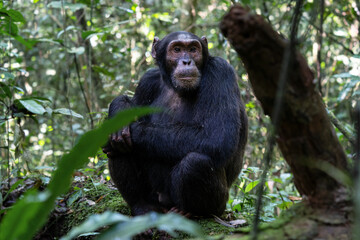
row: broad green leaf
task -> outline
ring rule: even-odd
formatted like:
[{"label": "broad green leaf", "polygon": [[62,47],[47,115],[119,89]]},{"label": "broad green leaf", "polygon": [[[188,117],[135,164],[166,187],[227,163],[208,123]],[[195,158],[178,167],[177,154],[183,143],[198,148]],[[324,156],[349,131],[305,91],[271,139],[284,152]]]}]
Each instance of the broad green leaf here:
[{"label": "broad green leaf", "polygon": [[78,0],[77,2],[85,4],[90,7],[91,6],[96,6],[99,2],[101,0]]},{"label": "broad green leaf", "polygon": [[71,195],[67,201],[67,206],[71,206],[76,200],[83,196],[83,192],[80,188],[80,190],[76,191]]},{"label": "broad green leaf", "polygon": [[178,230],[185,232],[194,236],[201,237],[203,234],[201,227],[197,224],[186,218],[176,214],[172,213],[165,215],[151,212],[149,214],[132,218],[117,213],[109,212],[104,212],[103,214],[90,216],[83,224],[71,230],[72,231],[61,240],[69,240],[77,237],[81,234],[94,231],[102,227],[109,225],[116,225],[100,235],[99,239],[109,240],[114,239],[129,239],[134,236],[151,228],[156,228],[167,232],[173,236],[177,236],[175,231]]},{"label": "broad green leaf", "polygon": [[85,52],[85,48],[83,47],[72,47],[71,49],[67,50],[69,53],[73,53],[79,55],[83,54]]},{"label": "broad green leaf", "polygon": [[360,78],[359,76],[356,76],[351,74],[347,72],[343,72],[345,73],[336,74],[331,77],[338,78],[351,78],[359,80]]},{"label": "broad green leaf", "polygon": [[126,11],[128,13],[132,13],[130,14],[134,13],[134,11],[130,9],[122,7],[118,7],[118,9]]},{"label": "broad green leaf", "polygon": [[3,79],[13,79],[16,77],[11,73],[7,72],[4,72],[0,73],[0,78]]},{"label": "broad green leaf", "polygon": [[6,33],[11,36],[13,37],[18,35],[18,29],[17,25],[12,22],[7,22],[6,24],[5,22],[5,27],[3,28],[7,31],[4,33]]},{"label": "broad green leaf", "polygon": [[92,67],[94,71],[98,72],[110,77],[114,78],[115,76],[115,74],[111,72],[110,72],[106,69],[98,66],[94,66]]},{"label": "broad green leaf", "polygon": [[21,179],[15,182],[11,187],[6,193],[5,197],[4,197],[3,201],[7,199],[8,195],[12,192],[21,184],[27,179],[25,178],[23,179]]},{"label": "broad green leaf", "polygon": [[54,202],[59,195],[66,193],[71,183],[74,170],[80,168],[89,161],[89,157],[95,155],[99,147],[104,145],[107,140],[109,134],[116,131],[122,127],[127,125],[138,117],[151,113],[158,112],[158,109],[148,108],[131,108],[123,111],[117,114],[114,118],[107,120],[98,128],[86,133],[80,138],[78,142],[70,152],[62,157],[58,165],[46,190],[42,192],[34,191],[27,192],[23,198],[19,199],[3,218],[0,224],[0,240],[14,240],[19,239],[24,240],[31,239],[38,230],[42,227],[51,211],[54,207]]},{"label": "broad green leaf", "polygon": [[57,34],[57,38],[60,38],[61,35],[66,31],[66,32],[71,30],[76,29],[76,27],[72,25],[68,26],[65,30],[62,30]]},{"label": "broad green leaf", "polygon": [[31,39],[29,39],[25,40],[22,36],[18,35],[15,35],[17,36],[12,37],[20,43],[24,45],[27,49],[32,49],[32,48],[36,43],[36,41]]},{"label": "broad green leaf", "polygon": [[278,177],[271,179],[275,182],[282,184],[283,182],[281,178],[276,178]]},{"label": "broad green leaf", "polygon": [[25,108],[29,111],[36,114],[41,115],[45,113],[46,112],[45,108],[34,100],[19,100],[19,101],[22,105]]},{"label": "broad green leaf", "polygon": [[16,93],[20,94],[18,95],[23,95],[24,94],[24,90],[21,88],[17,86],[13,86],[14,90],[16,90]]},{"label": "broad green leaf", "polygon": [[0,13],[6,14],[6,15],[10,17],[12,22],[20,22],[25,23],[26,21],[22,14],[18,11],[11,9],[8,10],[4,9],[0,9]]},{"label": "broad green leaf", "polygon": [[83,31],[81,34],[83,40],[84,38],[84,40],[89,36],[93,34],[97,34],[100,32],[92,30],[91,30],[89,31]]},{"label": "broad green leaf", "polygon": [[260,181],[261,180],[256,180],[252,182],[251,182],[247,185],[245,189],[245,193],[249,192],[256,186],[257,186]]},{"label": "broad green leaf", "polygon": [[279,209],[285,210],[292,206],[293,204],[293,202],[291,201],[283,201],[283,202],[277,205],[277,207],[281,208]]},{"label": "broad green leaf", "polygon": [[53,43],[59,45],[60,45],[61,41],[62,40],[58,40],[43,38],[39,39],[36,39],[37,42],[46,42]]},{"label": "broad green leaf", "polygon": [[35,96],[27,96],[29,97],[24,97],[20,99],[23,100],[34,100],[38,102],[44,103],[47,102],[51,102],[51,100],[47,98],[43,97]]},{"label": "broad green leaf", "polygon": [[73,228],[65,237],[61,238],[61,240],[70,240],[75,238],[82,234],[94,231],[104,226],[110,225],[121,222],[129,221],[131,219],[128,217],[118,213],[114,213],[109,211],[107,211],[101,214],[95,214],[91,216],[81,224],[78,226]]},{"label": "broad green leaf", "polygon": [[352,78],[351,79],[351,80],[344,85],[340,93],[339,94],[338,101],[340,101],[344,100],[355,87],[358,83],[359,85],[359,80]]},{"label": "broad green leaf", "polygon": [[61,108],[53,110],[53,113],[57,113],[65,115],[67,115],[83,119],[83,116],[77,113],[72,110],[64,108]]},{"label": "broad green leaf", "polygon": [[360,97],[360,89],[357,89],[357,90],[353,92],[352,97]]},{"label": "broad green leaf", "polygon": [[10,88],[4,83],[2,82],[0,82],[0,87],[1,91],[5,93],[5,94],[8,98],[12,98],[10,97],[12,96]]}]

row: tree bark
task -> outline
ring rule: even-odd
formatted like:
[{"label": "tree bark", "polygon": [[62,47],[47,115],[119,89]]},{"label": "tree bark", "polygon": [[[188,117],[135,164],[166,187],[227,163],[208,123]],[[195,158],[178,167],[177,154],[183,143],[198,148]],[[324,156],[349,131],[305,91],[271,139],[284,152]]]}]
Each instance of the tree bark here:
[{"label": "tree bark", "polygon": [[[345,154],[338,140],[332,125],[328,118],[325,106],[314,84],[314,76],[301,53],[297,52],[290,66],[290,72],[284,92],[280,119],[278,123],[277,140],[278,145],[293,174],[295,185],[299,192],[312,207],[321,207],[339,209],[348,205],[348,195],[345,187],[329,175],[335,168],[347,172],[347,163]],[[234,6],[223,19],[220,25],[221,30],[235,49],[243,62],[248,74],[254,93],[260,102],[265,113],[270,116],[273,112],[284,53],[288,41],[279,35],[261,16],[252,14],[246,9],[240,6]]]}]

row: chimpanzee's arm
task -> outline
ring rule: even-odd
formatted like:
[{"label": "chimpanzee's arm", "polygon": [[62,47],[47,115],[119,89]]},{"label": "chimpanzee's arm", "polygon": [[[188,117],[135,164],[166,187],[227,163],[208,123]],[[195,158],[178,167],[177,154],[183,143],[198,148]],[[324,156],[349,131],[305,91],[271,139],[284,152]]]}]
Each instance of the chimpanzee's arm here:
[{"label": "chimpanzee's arm", "polygon": [[118,97],[113,100],[110,105],[109,110],[109,118],[113,117],[118,112],[127,108],[138,106],[150,105],[157,95],[158,95],[160,82],[160,73],[158,69],[152,69],[147,71],[140,80],[138,87],[136,89],[134,97],[132,99],[124,95]]},{"label": "chimpanzee's arm", "polygon": [[[114,99],[111,103],[109,109],[109,118],[113,117],[116,113],[120,111],[131,107],[151,104],[155,97],[158,91],[160,79],[160,75],[158,69],[153,69],[145,73],[141,79],[135,93],[134,97],[130,99],[127,95],[122,95]],[[104,154],[105,152],[110,158],[118,153],[130,152],[132,148],[131,134],[128,126],[116,132],[111,134],[109,141],[103,148]]]}]

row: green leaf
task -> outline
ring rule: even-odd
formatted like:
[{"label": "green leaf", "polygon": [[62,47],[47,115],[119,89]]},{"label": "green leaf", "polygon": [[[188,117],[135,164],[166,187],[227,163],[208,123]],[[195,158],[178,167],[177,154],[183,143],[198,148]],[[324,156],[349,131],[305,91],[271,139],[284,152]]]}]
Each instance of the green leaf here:
[{"label": "green leaf", "polygon": [[77,191],[74,191],[76,192],[72,194],[67,201],[67,206],[70,206],[77,200],[84,195],[83,194],[83,193],[81,189]]},{"label": "green leaf", "polygon": [[360,77],[358,76],[353,75],[347,72],[343,72],[345,73],[336,74],[331,77],[338,78],[350,78],[360,80]]},{"label": "green leaf", "polygon": [[117,224],[98,237],[101,239],[128,239],[150,228],[156,228],[168,232],[173,236],[177,236],[175,230],[179,230],[198,237],[204,236],[200,226],[192,221],[174,213],[166,214],[166,215],[155,213],[150,213],[146,215],[130,218],[121,214],[107,211],[99,215],[93,215],[90,217],[83,223],[79,226],[72,229],[68,235],[60,240],[68,240],[73,239],[84,233],[92,232],[102,227],[109,225]]},{"label": "green leaf", "polygon": [[12,94],[10,89],[5,83],[1,82],[0,83],[0,88],[2,92],[4,92],[5,95],[9,98],[11,98]]},{"label": "green leaf", "polygon": [[71,49],[67,50],[69,53],[73,53],[79,55],[83,54],[85,52],[85,48],[81,46],[82,47],[72,47]]},{"label": "green leaf", "polygon": [[355,76],[351,75],[352,76],[350,81],[345,84],[339,94],[338,101],[343,101],[355,87],[359,82],[359,80],[354,78],[353,77]]},{"label": "green leaf", "polygon": [[5,198],[4,196],[3,201],[5,201],[10,193],[14,191],[19,185],[23,183],[26,179],[24,178],[25,179],[21,179],[15,182],[11,187],[6,193]]},{"label": "green leaf", "polygon": [[26,21],[22,14],[18,11],[11,9],[8,10],[4,9],[0,9],[0,13],[2,13],[8,16],[9,17],[10,17],[12,22],[20,22],[25,23]]},{"label": "green leaf", "polygon": [[129,221],[131,219],[128,217],[118,213],[114,213],[109,211],[107,211],[101,214],[95,214],[91,216],[81,224],[78,226],[73,228],[66,236],[61,238],[61,240],[70,240],[75,238],[82,234],[89,232],[94,231],[104,226],[110,225],[121,222]]},{"label": "green leaf", "polygon": [[53,113],[64,114],[62,115],[67,115],[83,119],[83,116],[77,113],[72,110],[64,108],[61,108],[53,110]]},{"label": "green leaf", "polygon": [[111,72],[110,72],[106,69],[98,66],[94,66],[91,68],[95,71],[103,74],[110,77],[115,78],[115,74]]},{"label": "green leaf", "polygon": [[76,30],[76,27],[72,25],[68,26],[65,30],[61,30],[57,35],[57,38],[61,38],[59,37],[66,31],[67,32],[74,29]]},{"label": "green leaf", "polygon": [[29,39],[25,40],[22,36],[18,35],[16,36],[13,37],[13,38],[18,41],[18,42],[22,44],[28,49],[32,49],[32,48],[36,43],[36,41],[34,40]]},{"label": "green leaf", "polygon": [[6,72],[2,72],[4,73],[0,73],[0,78],[3,79],[14,79],[15,77],[12,73]]},{"label": "green leaf", "polygon": [[62,45],[60,44],[61,42],[61,40],[56,40],[44,38],[40,39],[36,39],[36,42],[46,42],[53,43],[58,45]]},{"label": "green leaf", "polygon": [[277,205],[277,207],[278,207],[283,210],[285,210],[292,206],[293,204],[293,202],[289,201],[283,201],[283,202]]},{"label": "green leaf", "polygon": [[46,112],[45,108],[34,100],[19,100],[19,101],[23,107],[27,109],[29,111],[36,114],[41,115],[45,113]]},{"label": "green leaf", "polygon": [[8,35],[13,37],[18,35],[18,29],[17,25],[12,22],[5,22],[4,27],[5,32],[4,33]]},{"label": "green leaf", "polygon": [[66,1],[63,5],[61,2],[62,1],[54,1],[50,2],[47,6],[47,7],[52,8],[60,8],[60,10],[63,6],[66,9],[71,9],[69,10],[74,11],[85,8],[87,6],[84,4],[78,4],[66,3]]},{"label": "green leaf", "polygon": [[90,7],[90,6],[95,5],[96,6],[99,2],[101,0],[78,0],[77,2],[85,4]]},{"label": "green leaf", "polygon": [[83,40],[84,38],[84,40],[89,36],[93,34],[97,34],[100,32],[91,30],[89,31],[83,31],[81,34]]},{"label": "green leaf", "polygon": [[18,92],[19,95],[23,95],[24,94],[24,90],[21,88],[17,86],[13,86],[13,87],[17,94]]},{"label": "green leaf", "polygon": [[247,185],[245,189],[245,193],[249,192],[256,186],[257,186],[260,181],[261,180],[256,180],[252,182],[251,182]]},{"label": "green leaf", "polygon": [[36,191],[28,191],[23,198],[19,199],[3,218],[0,224],[0,240],[12,240],[19,239],[24,240],[31,239],[38,230],[42,227],[51,211],[54,207],[54,202],[59,195],[66,193],[71,183],[74,170],[80,168],[89,161],[89,157],[95,155],[99,147],[104,145],[107,140],[109,134],[127,125],[138,117],[140,117],[150,113],[159,112],[159,109],[149,108],[131,108],[118,113],[115,117],[105,121],[100,127],[86,133],[80,138],[78,142],[70,152],[62,157],[58,164],[57,168],[46,190],[42,192]]}]

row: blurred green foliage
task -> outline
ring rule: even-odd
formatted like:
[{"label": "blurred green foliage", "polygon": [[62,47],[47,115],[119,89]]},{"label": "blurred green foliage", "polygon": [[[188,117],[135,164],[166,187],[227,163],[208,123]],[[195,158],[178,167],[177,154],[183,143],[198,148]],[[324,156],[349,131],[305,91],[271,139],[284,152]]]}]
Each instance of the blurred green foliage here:
[{"label": "blurred green foliage", "polygon": [[[8,1],[0,0],[0,180],[7,185],[11,178],[39,175],[49,177],[63,155],[69,152],[83,134],[101,123],[105,118],[109,102],[119,94],[132,95],[141,76],[155,64],[151,56],[151,44],[154,36],[163,37],[172,31],[185,30],[191,31],[198,35],[208,37],[210,54],[225,58],[232,64],[239,76],[239,85],[249,119],[249,139],[245,154],[244,170],[233,188],[228,208],[235,213],[252,216],[254,209],[255,193],[261,170],[261,163],[266,145],[267,126],[270,121],[263,113],[260,105],[252,93],[248,77],[239,58],[217,27],[222,17],[234,2],[249,6],[254,12],[263,15],[281,35],[288,36],[294,1],[254,0],[235,1],[221,0],[164,1],[158,0],[133,1],[87,0],[63,1],[20,0]],[[318,77],[317,70],[322,72],[321,82],[315,77],[315,83],[321,93],[329,111],[334,114],[349,133],[354,133],[353,109],[360,94],[360,57],[359,50],[360,16],[359,1],[325,1],[322,44],[319,43],[320,25],[320,0],[306,1],[299,27],[298,47]],[[289,197],[297,195],[289,168],[278,150],[276,150],[269,176],[262,217],[262,221],[270,221],[276,217],[281,209],[285,209],[294,202]],[[99,154],[91,157],[82,172],[90,176],[102,176],[109,181],[105,155]],[[351,160],[353,151],[352,146],[342,131],[336,128],[339,139]],[[3,188],[0,197],[4,196],[8,193]],[[321,62],[317,62],[321,53]]]}]

